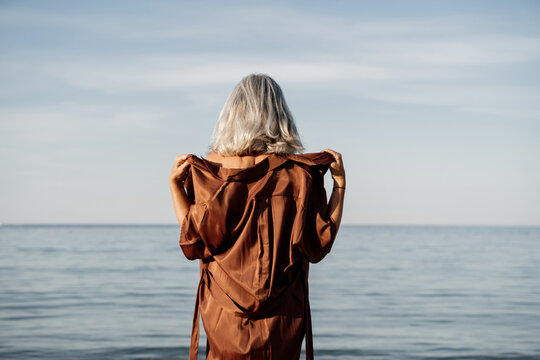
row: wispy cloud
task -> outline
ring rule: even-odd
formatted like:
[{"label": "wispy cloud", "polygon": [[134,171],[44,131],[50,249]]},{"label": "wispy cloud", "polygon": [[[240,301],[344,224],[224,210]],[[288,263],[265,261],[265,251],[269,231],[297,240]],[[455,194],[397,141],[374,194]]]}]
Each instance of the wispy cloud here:
[{"label": "wispy cloud", "polygon": [[[221,53],[207,53],[183,55],[146,55],[128,58],[100,59],[88,59],[66,62],[55,62],[35,64],[40,74],[48,77],[54,82],[62,82],[71,88],[92,90],[107,94],[145,93],[159,91],[206,89],[221,85],[231,85],[250,72],[265,72],[288,84],[325,89],[344,90],[363,98],[391,102],[442,105],[453,105],[464,111],[471,110],[506,116],[512,108],[514,116],[521,115],[529,118],[538,116],[539,102],[534,94],[540,93],[539,85],[519,86],[498,81],[496,75],[482,69],[482,65],[489,65],[495,46],[482,49],[470,42],[466,44],[437,45],[433,51],[428,51],[429,46],[403,46],[399,44],[394,48],[387,44],[385,53],[376,54],[372,52],[359,61],[346,61],[322,56],[304,60],[284,59],[269,59],[263,56],[242,55]],[[523,46],[521,55],[517,50],[507,57],[521,60],[533,58],[535,50],[526,52],[532,41],[515,39],[512,46]],[[394,62],[390,60],[394,53]]]},{"label": "wispy cloud", "polygon": [[[470,14],[438,15],[434,17],[371,19],[367,16],[351,16],[304,11],[300,17],[294,7],[277,8],[267,5],[235,7],[225,7],[218,11],[207,12],[203,7],[193,7],[187,12],[168,4],[171,14],[167,14],[161,26],[156,26],[161,18],[153,12],[135,22],[132,18],[97,13],[57,14],[43,11],[1,10],[0,15],[5,25],[50,26],[78,33],[88,31],[101,34],[105,43],[123,38],[148,43],[167,43],[160,50],[148,53],[114,52],[94,54],[90,52],[72,53],[63,61],[55,52],[25,50],[22,60],[16,53],[4,56],[1,72],[9,85],[3,91],[48,83],[62,84],[72,89],[90,90],[105,94],[131,94],[192,89],[234,84],[249,72],[265,72],[288,84],[326,89],[347,89],[348,93],[363,98],[402,103],[452,105],[464,111],[475,111],[493,114],[508,114],[511,108],[519,109],[519,115],[531,118],[538,115],[537,101],[531,93],[538,93],[538,84],[519,86],[496,80],[497,76],[513,67],[540,62],[540,35],[503,32],[496,31],[497,18],[492,15]],[[194,14],[208,12],[203,21],[189,18]],[[27,73],[33,73],[37,81],[29,82],[24,80]],[[229,50],[209,50],[211,46]],[[176,15],[180,21],[172,21]],[[98,17],[100,26],[95,26]]]}]

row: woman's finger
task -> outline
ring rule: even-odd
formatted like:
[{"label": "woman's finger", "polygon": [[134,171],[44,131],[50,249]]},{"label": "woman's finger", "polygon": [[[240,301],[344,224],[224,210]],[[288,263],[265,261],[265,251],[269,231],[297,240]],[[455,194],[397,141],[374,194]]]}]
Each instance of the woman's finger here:
[{"label": "woman's finger", "polygon": [[180,171],[186,171],[187,169],[191,164],[187,162],[185,162],[179,166],[178,169]]},{"label": "woman's finger", "polygon": [[334,158],[337,162],[341,162],[341,154],[333,150],[329,149],[325,149],[324,151],[330,153]]},{"label": "woman's finger", "polygon": [[189,154],[185,154],[181,155],[177,155],[175,158],[175,165],[181,164],[182,163],[188,158]]},{"label": "woman's finger", "polygon": [[171,173],[171,177],[178,181],[184,181],[188,169],[191,164],[187,162],[184,162],[184,163],[174,169],[173,170]]},{"label": "woman's finger", "polygon": [[185,174],[185,173],[190,165],[190,163],[186,162],[184,162],[184,163],[177,167],[175,171],[175,173],[179,175],[180,176],[184,176]]},{"label": "woman's finger", "polygon": [[180,165],[185,164],[187,159],[190,156],[187,154],[183,155],[177,155],[175,158],[174,164],[173,167],[173,171],[179,167]]}]

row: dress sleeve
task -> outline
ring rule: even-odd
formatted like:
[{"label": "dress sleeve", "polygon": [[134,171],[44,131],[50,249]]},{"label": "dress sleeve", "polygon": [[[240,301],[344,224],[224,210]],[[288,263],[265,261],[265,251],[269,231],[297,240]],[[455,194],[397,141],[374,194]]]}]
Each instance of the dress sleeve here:
[{"label": "dress sleeve", "polygon": [[336,227],[328,213],[328,206],[326,192],[324,186],[324,172],[317,168],[313,173],[311,184],[308,191],[305,208],[305,220],[303,230],[299,242],[296,247],[309,262],[316,263],[320,261],[330,252],[336,236]]},{"label": "dress sleeve", "polygon": [[228,237],[228,233],[226,223],[226,217],[222,215],[219,199],[214,199],[207,201],[200,199],[194,197],[192,173],[190,169],[184,184],[188,198],[191,203],[189,210],[182,222],[179,244],[185,256],[190,260],[199,259],[205,259],[211,257],[221,251]]},{"label": "dress sleeve", "polygon": [[199,229],[205,216],[206,210],[205,204],[192,204],[188,213],[182,223],[179,244],[185,256],[191,260],[205,258],[211,256],[200,235],[199,234]]}]

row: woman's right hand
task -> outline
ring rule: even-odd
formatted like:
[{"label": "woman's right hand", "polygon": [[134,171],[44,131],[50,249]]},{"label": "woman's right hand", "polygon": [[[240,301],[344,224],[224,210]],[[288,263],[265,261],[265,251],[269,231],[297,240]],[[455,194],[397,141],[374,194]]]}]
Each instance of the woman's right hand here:
[{"label": "woman's right hand", "polygon": [[330,169],[332,177],[334,180],[335,186],[341,187],[345,187],[346,183],[345,176],[345,172],[342,160],[341,154],[333,150],[329,149],[325,149],[324,151],[330,153],[334,157],[334,161],[330,165]]},{"label": "woman's right hand", "polygon": [[170,174],[170,180],[169,184],[170,188],[175,212],[179,225],[182,226],[183,221],[190,209],[190,202],[188,199],[183,183],[187,175],[187,171],[190,165],[187,161],[189,154],[185,154],[183,155],[177,155],[175,158],[174,164]]},{"label": "woman's right hand", "polygon": [[183,155],[177,155],[175,158],[174,164],[170,174],[170,182],[178,183],[179,182],[183,182],[185,179],[187,174],[187,170],[190,165],[190,164],[186,161],[189,156],[189,154],[185,154]]}]

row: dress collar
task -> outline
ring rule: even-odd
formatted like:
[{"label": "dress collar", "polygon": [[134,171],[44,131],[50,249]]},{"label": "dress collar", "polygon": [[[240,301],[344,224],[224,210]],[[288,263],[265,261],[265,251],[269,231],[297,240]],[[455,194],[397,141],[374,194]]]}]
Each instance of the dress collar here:
[{"label": "dress collar", "polygon": [[330,164],[333,160],[333,156],[326,152],[320,152],[318,153],[296,154],[270,154],[263,160],[252,166],[244,168],[227,168],[205,159],[192,154],[190,154],[187,160],[193,166],[203,171],[208,172],[215,177],[225,181],[233,182],[258,178],[287,162],[291,161],[304,164],[309,166],[326,165]]}]

